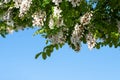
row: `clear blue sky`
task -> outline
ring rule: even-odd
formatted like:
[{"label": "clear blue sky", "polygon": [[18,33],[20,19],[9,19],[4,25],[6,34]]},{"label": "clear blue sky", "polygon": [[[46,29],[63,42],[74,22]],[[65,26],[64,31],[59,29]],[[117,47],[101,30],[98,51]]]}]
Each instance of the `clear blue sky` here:
[{"label": "clear blue sky", "polygon": [[37,36],[33,37],[32,34],[33,34],[35,30],[29,29],[30,30],[20,31],[19,32],[12,34],[8,35],[7,38],[4,38],[0,37],[0,80],[120,80],[120,48],[115,49],[115,48],[104,47],[99,50],[94,49],[91,51],[88,49],[86,45],[82,45],[82,48],[80,52],[78,53],[74,52],[69,46],[65,46],[61,49],[57,51],[54,51],[54,52],[51,57],[46,60],[45,61],[40,58],[36,60],[34,57],[37,52],[42,51],[42,49],[45,45],[45,41],[43,37],[42,39],[41,36]]}]

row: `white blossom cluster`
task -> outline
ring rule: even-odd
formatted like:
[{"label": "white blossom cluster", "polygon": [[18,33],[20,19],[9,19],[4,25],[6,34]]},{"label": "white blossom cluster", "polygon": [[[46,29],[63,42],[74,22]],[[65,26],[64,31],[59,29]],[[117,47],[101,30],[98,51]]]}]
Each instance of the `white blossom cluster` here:
[{"label": "white blossom cluster", "polygon": [[52,29],[54,29],[55,25],[57,27],[59,27],[64,25],[64,22],[61,15],[62,9],[61,11],[60,7],[56,6],[53,8],[53,15],[50,16],[49,24],[49,28]]},{"label": "white blossom cluster", "polygon": [[91,50],[95,47],[96,43],[96,39],[94,38],[93,34],[89,32],[86,36],[87,44],[88,44],[88,48]]},{"label": "white blossom cluster", "polygon": [[37,26],[41,27],[44,26],[44,22],[46,19],[46,13],[42,11],[38,11],[40,12],[36,12],[32,15],[33,21],[32,20],[33,26]]},{"label": "white blossom cluster", "polygon": [[49,24],[48,24],[50,29],[54,29],[55,26],[58,28],[64,25],[63,19],[61,18],[55,20],[53,17],[50,17]]},{"label": "white blossom cluster", "polygon": [[81,1],[82,0],[69,0],[67,1],[71,2],[72,6],[75,7],[79,6]]},{"label": "white blossom cluster", "polygon": [[[31,3],[32,5],[32,0],[13,0],[15,4],[14,5],[15,8],[19,8],[19,13],[20,11],[19,16],[20,17],[21,17],[25,14],[27,14],[25,13],[29,10]],[[14,21],[13,22],[12,17],[11,13],[12,15],[11,11],[13,8],[14,7],[10,7],[5,13],[4,16],[3,14],[1,20],[5,21],[6,23],[9,27],[6,28],[6,30],[8,33],[12,33],[14,30],[13,31]],[[10,2],[12,0],[3,0],[0,2],[0,6],[3,6],[4,2],[6,4]],[[19,26],[15,29],[22,29],[24,28]]]},{"label": "white blossom cluster", "polygon": [[22,2],[22,0],[12,0],[15,2],[14,7],[16,8],[20,8],[20,6]]},{"label": "white blossom cluster", "polygon": [[[2,20],[5,21],[8,26],[14,26],[14,22],[11,17],[11,8],[9,8],[4,15],[3,14]],[[9,29],[9,31],[10,31],[10,30]]]},{"label": "white blossom cluster", "polygon": [[83,25],[88,25],[90,22],[92,15],[93,17],[92,11],[90,12],[88,12],[83,15],[80,19],[80,23]]},{"label": "white blossom cluster", "polygon": [[[25,13],[26,15],[26,13],[29,9],[32,3],[32,0],[13,0],[14,2],[14,6],[15,8],[19,8],[19,13],[20,11],[19,16],[20,17],[22,17]],[[0,2],[0,5],[2,5],[2,3],[7,3],[11,1],[12,0],[3,0],[1,4]]]},{"label": "white blossom cluster", "polygon": [[55,35],[51,35],[49,38],[51,42],[53,45],[56,44],[61,44],[65,43],[66,37],[64,35],[62,30],[60,31],[56,34]]},{"label": "white blossom cluster", "polygon": [[[49,24],[48,25],[50,29],[54,29],[54,27],[57,27],[58,28],[64,25],[64,24],[61,14],[62,11],[59,6],[55,6],[53,9],[53,15],[50,16]],[[49,41],[50,40],[52,44],[60,44],[65,43],[66,38],[65,37],[62,30],[60,31],[56,34],[55,35],[51,35],[51,37],[49,37]]]},{"label": "white blossom cluster", "polygon": [[53,17],[60,18],[61,17],[61,13],[63,11],[59,8],[61,7],[56,6],[53,8]]},{"label": "white blossom cluster", "polygon": [[[71,2],[72,6],[75,7],[76,7],[80,5],[81,0],[68,0],[66,1]],[[61,0],[52,0],[52,1],[55,5],[59,6],[59,4],[63,1]]]},{"label": "white blossom cluster", "polygon": [[21,5],[20,3],[20,8],[19,12],[20,10],[19,17],[22,17],[25,13],[26,15],[26,13],[29,9],[32,3],[32,0],[22,0]]},{"label": "white blossom cluster", "polygon": [[52,0],[53,3],[56,3],[54,4],[59,6],[59,2],[60,3],[63,1],[61,0]]},{"label": "white blossom cluster", "polygon": [[83,36],[84,29],[82,25],[80,25],[77,23],[74,28],[74,30],[72,34],[71,41],[72,45],[73,43],[76,49],[78,49],[78,47],[81,47],[77,45],[80,44],[81,41],[80,40]]},{"label": "white blossom cluster", "polygon": [[49,24],[48,25],[50,29],[54,29],[54,20],[52,16],[50,16]]},{"label": "white blossom cluster", "polygon": [[11,14],[10,16],[11,12],[9,9],[3,16],[3,20],[7,21],[10,20],[11,20]]},{"label": "white blossom cluster", "polygon": [[[77,48],[81,46],[78,46],[79,43],[80,45],[81,40],[79,40],[83,37],[85,28],[86,28],[85,25],[88,25],[90,22],[92,15],[93,17],[92,12],[88,12],[86,13],[80,18],[80,23],[81,23],[79,26],[78,22],[74,27],[74,28],[71,38],[71,43],[74,44],[75,48],[79,49]],[[90,49],[91,49],[95,46],[96,42],[94,41],[96,41],[94,37],[93,37],[91,33],[90,33],[88,34],[87,34],[86,38],[89,50]]]},{"label": "white blossom cluster", "polygon": [[[12,10],[11,12],[12,8],[13,7],[9,7],[8,9],[4,14],[0,15],[0,21],[4,21],[9,27],[6,27],[6,32],[9,33],[13,33],[14,29],[13,31],[14,21],[12,19]],[[3,0],[1,5],[2,7],[4,3],[6,4],[11,1],[9,0]]]},{"label": "white blossom cluster", "polygon": [[117,23],[118,31],[120,34],[120,21],[117,20]]}]

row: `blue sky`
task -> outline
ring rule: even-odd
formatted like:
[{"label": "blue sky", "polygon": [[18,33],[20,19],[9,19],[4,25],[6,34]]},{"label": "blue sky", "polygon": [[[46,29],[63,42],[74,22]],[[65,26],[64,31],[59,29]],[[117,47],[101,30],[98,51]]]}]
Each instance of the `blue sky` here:
[{"label": "blue sky", "polygon": [[35,54],[40,51],[42,51],[42,50],[45,45],[45,39],[40,36],[36,36],[34,37],[32,36],[35,31],[36,30],[28,29],[30,30],[21,31],[9,35],[5,38],[0,37],[0,80],[120,80],[120,48],[114,49],[116,48],[103,47],[99,50],[93,49],[91,52],[87,47],[87,45],[82,45],[82,48],[80,52],[78,53],[74,52],[69,46],[65,45],[62,49],[53,52],[51,57],[46,60],[42,60],[41,57],[38,60],[34,59]]}]

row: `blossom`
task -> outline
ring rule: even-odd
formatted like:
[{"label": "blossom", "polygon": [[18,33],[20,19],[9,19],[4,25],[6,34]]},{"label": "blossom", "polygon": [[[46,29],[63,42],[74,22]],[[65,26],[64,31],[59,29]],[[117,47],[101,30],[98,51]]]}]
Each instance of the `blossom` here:
[{"label": "blossom", "polygon": [[48,25],[50,29],[54,29],[55,26],[58,28],[65,25],[63,19],[61,18],[56,19],[51,16],[50,17],[49,24]]},{"label": "blossom", "polygon": [[62,30],[60,31],[56,34],[54,35],[50,35],[52,36],[48,37],[51,42],[53,45],[56,44],[61,44],[65,43],[66,38],[65,35],[64,35]]},{"label": "blossom", "polygon": [[80,23],[84,25],[88,25],[90,22],[92,16],[93,16],[92,12],[88,12],[84,14],[80,19]]},{"label": "blossom", "polygon": [[54,17],[60,18],[61,16],[61,14],[59,14],[63,11],[59,8],[61,7],[56,6],[52,9],[54,10],[53,14],[53,18]]},{"label": "blossom", "polygon": [[86,40],[88,45],[88,47],[91,51],[93,48],[93,46],[94,48],[96,44],[96,40],[93,35],[93,34],[89,32],[86,36]]},{"label": "blossom", "polygon": [[44,22],[46,19],[46,13],[43,11],[38,11],[40,12],[36,12],[32,15],[33,21],[32,20],[33,26],[41,26],[39,27],[44,26]]},{"label": "blossom", "polygon": [[61,15],[62,9],[61,11],[60,7],[56,6],[53,8],[53,15],[50,16],[49,24],[49,28],[52,29],[54,29],[55,26],[59,28],[60,27],[64,25],[64,22]]},{"label": "blossom", "polygon": [[19,8],[20,8],[20,6],[22,2],[22,0],[12,0],[15,2],[14,7]]},{"label": "blossom", "polygon": [[61,4],[62,0],[52,0],[53,3],[55,3],[55,5],[59,5],[60,2]]},{"label": "blossom", "polygon": [[[75,48],[78,50],[79,49],[78,46],[81,42],[81,40],[80,40],[83,36],[84,31],[84,27],[81,25],[80,25],[77,23],[74,27],[74,28],[71,38],[71,43],[74,44]],[[80,46],[79,45],[79,47],[80,47]]]},{"label": "blossom", "polygon": [[53,18],[50,18],[49,23],[49,27],[50,29],[54,29],[54,22]]},{"label": "blossom", "polygon": [[14,21],[12,19],[11,12],[11,8],[9,8],[3,16],[2,19],[2,20],[7,22],[5,23],[9,26],[14,26]]},{"label": "blossom", "polygon": [[14,26],[14,21],[12,20],[10,20],[5,23],[9,26]]},{"label": "blossom", "polygon": [[20,6],[20,8],[19,12],[20,10],[19,17],[21,17],[25,14],[27,14],[25,13],[29,10],[31,3],[32,5],[32,0],[22,0],[22,2]]},{"label": "blossom", "polygon": [[64,19],[60,18],[55,21],[56,23],[56,25],[58,28],[65,25],[63,20]]},{"label": "blossom", "polygon": [[71,2],[72,6],[75,7],[80,5],[80,1],[82,0],[69,0],[67,1]]},{"label": "blossom", "polygon": [[9,9],[3,16],[3,20],[5,20],[6,21],[11,19],[11,14],[10,16],[11,12]]}]

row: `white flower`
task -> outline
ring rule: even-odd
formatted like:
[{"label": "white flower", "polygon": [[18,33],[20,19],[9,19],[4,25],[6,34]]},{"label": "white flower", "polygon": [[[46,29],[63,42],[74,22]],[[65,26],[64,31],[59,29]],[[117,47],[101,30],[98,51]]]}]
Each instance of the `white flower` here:
[{"label": "white flower", "polygon": [[71,2],[72,6],[75,7],[80,5],[81,0],[69,0],[67,1]]},{"label": "white flower", "polygon": [[92,34],[93,33],[89,33],[86,35],[87,45],[88,43],[88,47],[91,51],[95,46],[96,44],[96,40]]},{"label": "white flower", "polygon": [[55,5],[59,5],[60,2],[61,4],[62,0],[52,0],[53,3],[55,3]]},{"label": "white flower", "polygon": [[7,24],[9,26],[14,26],[14,21],[13,20],[7,21],[6,25]]},{"label": "white flower", "polygon": [[63,20],[64,19],[60,18],[55,21],[56,23],[56,25],[58,28],[65,25]]},{"label": "white flower", "polygon": [[22,0],[12,0],[15,2],[14,7],[19,8],[20,8],[20,6],[22,2]]},{"label": "white flower", "polygon": [[53,18],[50,18],[49,23],[49,27],[50,29],[54,29],[54,22]]},{"label": "white flower", "polygon": [[55,35],[51,35],[51,37],[49,37],[49,39],[53,45],[56,44],[61,44],[65,43],[66,38],[65,35],[64,35],[62,30],[60,31],[56,34]]},{"label": "white flower", "polygon": [[49,27],[50,29],[54,29],[55,26],[59,28],[60,27],[64,25],[64,22],[62,18],[61,19],[61,14],[59,14],[63,11],[59,8],[61,7],[55,6],[53,9],[53,13],[50,17],[49,23]]},{"label": "white flower", "polygon": [[32,0],[23,0],[20,6],[20,10],[19,17],[21,17],[25,14],[27,14],[25,13],[29,10],[31,3],[32,5]]},{"label": "white flower", "polygon": [[11,12],[12,11],[7,11],[3,17],[3,20],[10,20],[11,18],[11,14],[10,16]]},{"label": "white flower", "polygon": [[80,47],[81,40],[80,40],[83,36],[84,30],[83,26],[82,26],[77,23],[74,28],[71,38],[71,43],[74,44],[75,47],[77,51],[81,48]]},{"label": "white flower", "polygon": [[61,14],[59,14],[63,11],[58,7],[56,6],[52,9],[54,9],[53,16],[54,17],[60,18],[61,16]]},{"label": "white flower", "polygon": [[46,19],[45,20],[46,16],[46,13],[41,11],[40,12],[36,12],[32,15],[33,21],[32,20],[33,26],[41,26],[39,27],[44,26],[44,22]]},{"label": "white flower", "polygon": [[58,19],[54,18],[51,14],[50,18],[49,23],[48,25],[50,29],[54,29],[55,26],[58,28],[65,25],[63,19],[61,18],[56,18]]},{"label": "white flower", "polygon": [[88,12],[84,14],[80,19],[80,23],[84,25],[88,25],[90,22],[92,15],[93,17],[92,12]]}]

